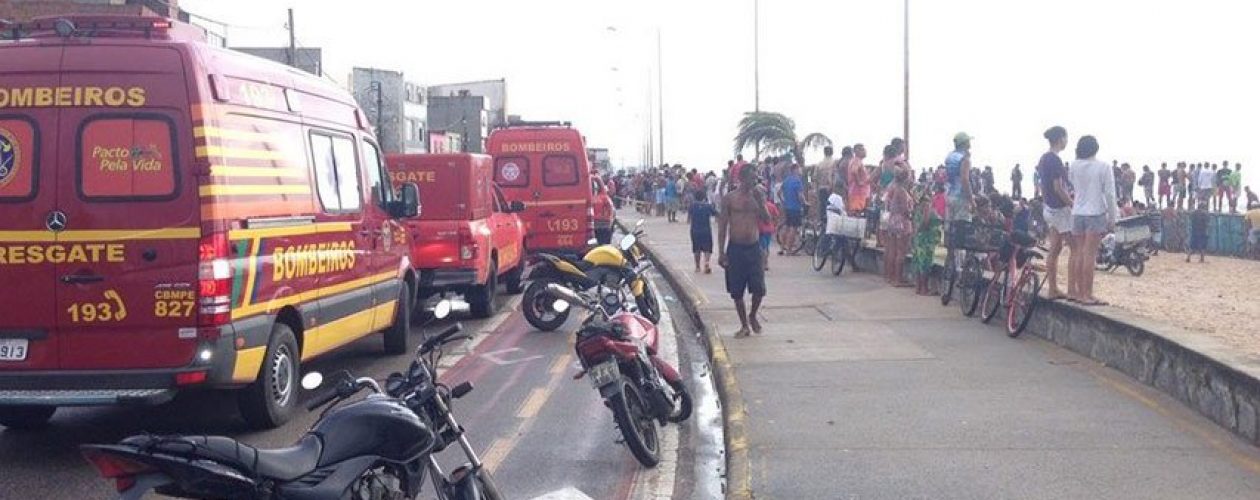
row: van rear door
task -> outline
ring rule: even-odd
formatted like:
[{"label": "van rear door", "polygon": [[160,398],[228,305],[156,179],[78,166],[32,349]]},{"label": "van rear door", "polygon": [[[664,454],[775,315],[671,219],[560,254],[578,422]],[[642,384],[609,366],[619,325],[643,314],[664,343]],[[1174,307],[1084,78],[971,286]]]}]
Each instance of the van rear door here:
[{"label": "van rear door", "polygon": [[[56,268],[61,368],[75,370],[165,368],[183,366],[192,362],[197,340],[195,301],[198,287],[199,189],[192,167],[192,124],[182,56],[175,48],[144,46],[99,45],[67,46],[62,61],[62,87],[101,88],[100,101],[61,108],[56,148],[60,149],[57,211],[64,215],[66,228],[55,236],[68,255]],[[114,72],[117,61],[127,61],[127,72]]]},{"label": "van rear door", "polygon": [[458,268],[465,265],[461,252],[462,247],[470,244],[465,239],[473,209],[469,195],[469,171],[466,158],[443,156],[444,160],[433,157],[414,159],[400,170],[405,174],[394,178],[407,182],[415,182],[420,186],[423,208],[418,219],[410,219],[407,223],[415,242],[412,253],[414,265],[420,268]]},{"label": "van rear door", "polygon": [[504,156],[496,157],[495,181],[507,191],[522,185],[528,186],[528,196],[523,200],[528,209],[521,215],[527,226],[526,247],[532,250],[557,249],[579,251],[585,247],[591,216],[589,174],[582,170],[584,166],[574,155],[559,153],[524,157]]},{"label": "van rear door", "polygon": [[55,234],[48,228],[56,223],[50,216],[55,211],[58,181],[57,110],[49,107],[32,107],[35,89],[57,87],[62,48],[55,46],[17,46],[2,48],[4,64],[0,64],[0,81],[4,82],[0,104],[0,214],[0,274],[0,372],[11,370],[51,370],[59,368],[58,351],[59,338],[56,331],[55,266],[46,256],[55,245]]}]

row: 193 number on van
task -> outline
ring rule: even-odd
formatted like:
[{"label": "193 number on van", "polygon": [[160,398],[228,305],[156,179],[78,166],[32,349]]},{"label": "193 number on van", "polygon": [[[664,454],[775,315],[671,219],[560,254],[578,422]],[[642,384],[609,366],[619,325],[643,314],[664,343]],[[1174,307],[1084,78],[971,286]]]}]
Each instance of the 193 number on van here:
[{"label": "193 number on van", "polygon": [[554,232],[567,232],[578,231],[580,226],[577,219],[569,218],[567,219],[550,219],[546,221],[548,230]]},{"label": "193 number on van", "polygon": [[71,304],[66,310],[72,322],[79,323],[112,322],[124,320],[128,315],[126,307],[120,295],[114,289],[104,291],[102,302],[84,302]]}]

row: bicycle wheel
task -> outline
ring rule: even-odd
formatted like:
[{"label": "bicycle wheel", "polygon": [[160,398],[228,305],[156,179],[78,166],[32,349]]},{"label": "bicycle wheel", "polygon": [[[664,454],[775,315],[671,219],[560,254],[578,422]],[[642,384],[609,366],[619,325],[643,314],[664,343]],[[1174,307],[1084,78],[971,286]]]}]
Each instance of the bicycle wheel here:
[{"label": "bicycle wheel", "polygon": [[971,317],[975,315],[981,298],[983,283],[982,267],[979,259],[974,256],[968,256],[959,272],[957,287],[959,292],[959,305],[964,316]]},{"label": "bicycle wheel", "polygon": [[[799,252],[804,246],[804,235],[799,227],[793,227],[789,226],[785,223],[780,223],[776,231],[776,239],[781,249],[787,254],[793,254]],[[796,234],[795,243],[790,247],[784,244],[787,235],[793,232],[794,230]]]},{"label": "bicycle wheel", "polygon": [[1033,315],[1040,300],[1039,293],[1041,283],[1040,276],[1035,272],[1026,269],[1021,275],[1019,280],[1012,292],[1012,296],[1008,298],[1009,308],[1007,325],[1008,335],[1013,338],[1017,337],[1024,331]]},{"label": "bicycle wheel", "polygon": [[983,304],[981,308],[982,316],[982,322],[987,324],[996,316],[997,312],[1001,307],[1004,299],[1003,295],[1007,289],[1009,273],[1005,268],[996,274],[989,282],[985,290],[983,298]]},{"label": "bicycle wheel", "polygon": [[801,251],[812,256],[815,252],[817,246],[821,236],[815,228],[811,226],[802,227],[800,240],[802,247]]},{"label": "bicycle wheel", "polygon": [[848,258],[847,254],[848,242],[846,237],[833,237],[833,244],[831,250],[831,273],[835,276],[840,275],[843,271]]},{"label": "bicycle wheel", "polygon": [[942,306],[948,306],[952,298],[957,279],[956,258],[956,252],[952,249],[948,249],[947,252],[940,277],[941,297],[941,302]]},{"label": "bicycle wheel", "polygon": [[815,271],[821,271],[831,253],[830,246],[834,244],[834,237],[831,235],[822,235],[817,244],[815,251],[812,256],[812,266]]}]

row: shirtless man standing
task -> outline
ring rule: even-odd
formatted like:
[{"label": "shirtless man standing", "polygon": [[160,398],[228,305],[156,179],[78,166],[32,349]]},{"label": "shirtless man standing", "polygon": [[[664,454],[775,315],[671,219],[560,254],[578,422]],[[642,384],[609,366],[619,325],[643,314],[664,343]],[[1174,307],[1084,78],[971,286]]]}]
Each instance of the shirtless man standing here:
[{"label": "shirtless man standing", "polygon": [[[770,216],[766,209],[765,195],[758,189],[755,168],[740,169],[739,189],[725,195],[721,201],[718,229],[718,250],[719,264],[725,268],[726,286],[734,301],[742,328],[735,333],[735,337],[747,337],[750,329],[760,335],[762,328],[757,319],[757,313],[766,290],[761,250],[758,243],[759,233],[758,222],[770,220]],[[746,311],[744,300],[745,289],[751,294],[751,311]]]}]

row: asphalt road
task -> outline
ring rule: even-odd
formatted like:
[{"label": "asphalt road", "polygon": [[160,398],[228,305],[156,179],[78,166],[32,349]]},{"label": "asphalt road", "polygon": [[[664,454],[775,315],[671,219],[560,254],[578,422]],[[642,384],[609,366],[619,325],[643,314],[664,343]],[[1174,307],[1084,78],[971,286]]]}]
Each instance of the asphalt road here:
[{"label": "asphalt road", "polygon": [[[619,439],[610,413],[586,380],[572,380],[577,370],[570,339],[578,318],[556,332],[534,331],[517,309],[519,297],[506,297],[499,315],[486,320],[460,319],[468,332],[480,332],[469,345],[452,349],[440,378],[451,385],[470,380],[477,388],[454,405],[456,414],[507,498],[594,499],[654,498],[662,494],[675,494],[677,498],[715,498],[721,453],[720,420],[700,348],[693,335],[677,335],[677,353],[699,402],[696,415],[680,430],[670,433],[680,444],[666,447],[681,450],[655,470],[644,472]],[[150,408],[77,408],[60,410],[47,430],[22,432],[0,428],[0,499],[55,498],[110,498],[114,490],[78,455],[78,444],[109,443],[139,432],[224,434],[258,447],[280,447],[292,443],[316,420],[316,413],[303,413],[282,428],[266,431],[249,431],[237,413],[234,398],[225,392],[183,394],[169,404]],[[382,379],[392,371],[402,371],[410,361],[409,356],[388,357],[381,354],[381,338],[375,334],[305,366],[303,371],[349,369],[354,375]],[[462,464],[463,454],[456,448],[443,452],[442,462],[447,466]],[[678,331],[694,332],[684,321]],[[433,498],[428,487],[420,498]],[[671,297],[675,294],[662,288],[663,295]]]}]

